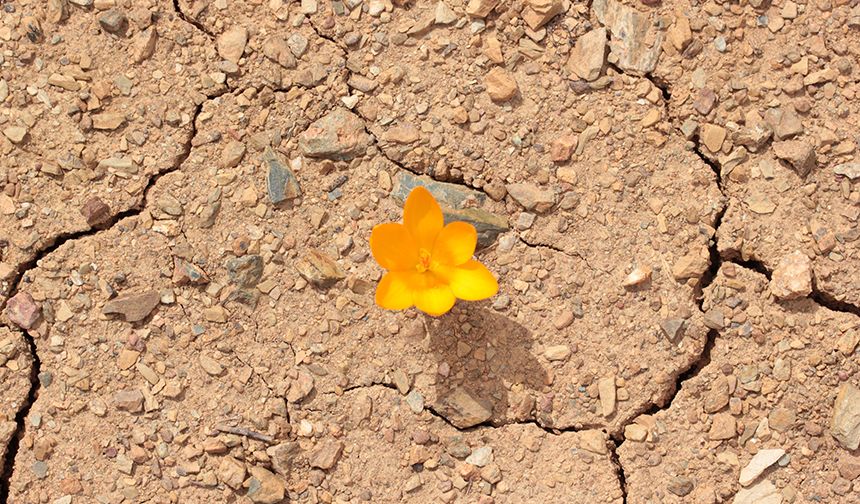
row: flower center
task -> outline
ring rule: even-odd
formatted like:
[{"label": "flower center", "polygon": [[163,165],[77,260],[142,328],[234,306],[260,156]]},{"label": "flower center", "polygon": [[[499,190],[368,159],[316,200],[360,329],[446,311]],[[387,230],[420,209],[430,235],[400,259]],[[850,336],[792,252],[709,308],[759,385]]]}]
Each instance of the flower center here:
[{"label": "flower center", "polygon": [[430,269],[431,263],[431,256],[430,252],[423,248],[420,248],[418,254],[418,262],[416,265],[417,270],[422,273]]}]

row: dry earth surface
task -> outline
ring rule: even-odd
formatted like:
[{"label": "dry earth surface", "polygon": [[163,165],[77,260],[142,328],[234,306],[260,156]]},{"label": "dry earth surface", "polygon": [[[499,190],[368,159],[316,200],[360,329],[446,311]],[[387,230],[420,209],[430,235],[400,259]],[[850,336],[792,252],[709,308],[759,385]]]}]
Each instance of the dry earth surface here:
[{"label": "dry earth surface", "polygon": [[[742,0],[738,2],[671,0],[4,0],[0,10],[0,503],[480,503],[855,503],[860,497],[860,138],[860,8],[850,0]],[[404,198],[416,184],[430,188],[449,219],[471,221],[479,231],[478,257],[499,277],[500,293],[484,303],[460,303],[443,318],[377,309],[372,295],[382,272],[369,254],[368,239],[373,225],[399,219]]]}]

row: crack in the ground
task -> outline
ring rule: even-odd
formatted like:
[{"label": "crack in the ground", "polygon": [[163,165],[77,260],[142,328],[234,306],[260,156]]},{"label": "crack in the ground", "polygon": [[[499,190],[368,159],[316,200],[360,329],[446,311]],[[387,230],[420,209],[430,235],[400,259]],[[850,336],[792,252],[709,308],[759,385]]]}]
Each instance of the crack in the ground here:
[{"label": "crack in the ground", "polygon": [[30,387],[28,394],[15,416],[16,429],[8,443],[5,457],[0,468],[0,503],[7,504],[10,488],[11,477],[14,467],[14,458],[18,453],[26,419],[32,406],[35,402],[39,386],[39,375],[41,367],[41,362],[37,352],[33,336],[23,330],[24,338],[31,356]]},{"label": "crack in the ground", "polygon": [[[29,282],[27,272],[36,267],[42,258],[52,253],[67,242],[76,240],[101,233],[108,230],[125,218],[137,215],[146,207],[149,191],[161,177],[177,170],[186,160],[190,154],[193,139],[197,132],[196,121],[204,102],[197,105],[190,121],[191,131],[183,146],[182,151],[176,158],[175,162],[169,167],[152,175],[143,191],[139,202],[127,209],[113,215],[103,223],[85,230],[74,232],[61,233],[52,238],[42,247],[34,253],[34,257],[18,265],[18,272],[10,283],[11,287],[7,296],[7,300],[16,294],[21,282]],[[0,309],[5,307],[6,299],[0,303]],[[207,101],[218,97],[214,96],[207,98]]]},{"label": "crack in the ground", "polygon": [[[424,404],[424,409],[433,416],[437,418],[456,430],[462,432],[471,432],[482,429],[496,429],[511,425],[533,425],[551,435],[558,435],[569,432],[580,432],[588,430],[600,430],[606,433],[606,429],[602,425],[592,424],[584,424],[574,427],[559,428],[547,426],[541,423],[535,417],[527,420],[507,421],[499,423],[493,423],[492,419],[467,427],[460,427],[456,425],[443,414],[438,411],[435,407],[429,404]],[[377,387],[385,388],[396,391],[400,394],[403,395],[395,384],[386,382],[374,382],[364,384],[356,384],[347,387],[342,390],[343,394],[356,390]]]},{"label": "crack in the ground", "polygon": [[[699,311],[703,313],[704,291],[712,284],[724,262],[733,263],[760,273],[770,280],[773,272],[762,262],[754,259],[742,259],[730,256],[724,257],[720,254],[718,241],[719,231],[728,208],[728,199],[723,183],[721,166],[718,162],[707,157],[701,150],[701,140],[697,134],[692,139],[694,146],[692,150],[700,160],[712,170],[715,176],[715,182],[723,198],[722,204],[715,217],[713,228],[714,234],[709,246],[710,265],[696,287]],[[619,432],[610,439],[615,443],[610,456],[617,469],[617,474],[624,498],[623,502],[627,503],[627,480],[624,468],[618,457],[618,450],[625,441],[623,434],[623,428],[632,423],[642,414],[653,415],[670,408],[686,382],[696,377],[711,361],[711,353],[720,334],[718,330],[712,329],[707,332],[706,342],[698,358],[693,361],[689,367],[677,375],[671,395],[663,406],[652,404],[642,412],[632,415],[630,420],[620,427]],[[813,278],[813,288],[809,298],[818,304],[833,311],[848,313],[860,316],[860,307],[837,299],[832,295],[819,289]],[[671,93],[668,84],[662,83],[652,76],[645,77],[662,90],[668,112]],[[676,127],[675,134],[683,135]]]},{"label": "crack in the ground", "polygon": [[[637,412],[614,433],[609,434],[605,427],[597,425],[563,428],[554,428],[543,425],[536,419],[495,424],[490,421],[483,422],[468,428],[457,427],[443,414],[430,405],[425,405],[425,410],[458,431],[468,432],[484,428],[499,428],[507,425],[532,424],[551,435],[588,430],[601,430],[609,435],[610,460],[615,468],[621,489],[623,502],[627,503],[627,485],[625,472],[617,451],[625,441],[623,434],[624,427],[634,422],[641,414],[653,414],[669,408],[686,381],[695,377],[709,364],[711,351],[719,334],[717,330],[709,330],[701,355],[677,375],[671,396],[663,406],[649,405],[641,412]],[[152,176],[149,181],[138,204],[113,216],[102,226],[78,232],[60,234],[39,250],[32,259],[19,265],[17,274],[12,282],[8,297],[14,296],[22,282],[28,281],[27,272],[37,266],[39,261],[67,242],[95,235],[108,230],[125,218],[137,215],[146,208],[149,191],[162,176],[178,170],[191,154],[193,140],[197,133],[197,119],[203,107],[203,102],[197,106],[192,119],[192,129],[182,152],[173,166]],[[27,399],[16,415],[17,428],[10,441],[0,476],[0,503],[7,503],[11,476],[22,436],[26,430],[25,421],[38,395],[40,384],[38,379],[41,367],[34,336],[25,331],[24,335],[33,361],[30,378],[31,384]],[[725,260],[757,271],[771,279],[771,272],[761,261],[751,260],[744,261],[720,257],[716,236],[728,206],[725,202],[715,217],[715,234],[709,246],[710,265],[697,286],[699,311],[703,308],[703,292],[712,283]],[[839,300],[813,285],[813,292],[810,296],[816,303],[834,311],[850,313],[860,316],[860,307]],[[719,164],[701,153],[700,140],[697,136],[692,139],[695,146],[692,151],[714,172],[716,185],[725,198]],[[670,84],[650,74],[635,76],[647,80],[661,91],[664,107],[669,117]],[[387,155],[379,139],[370,129],[366,120],[362,119],[366,133],[372,138],[381,155],[399,169],[412,173],[419,173]],[[203,24],[187,15],[181,8],[178,0],[173,0],[174,11],[184,21],[202,32],[212,41],[216,38]],[[531,243],[518,234],[518,239],[530,248],[545,248],[552,251],[578,257],[591,269],[595,270],[581,254],[571,253],[551,244]],[[375,383],[355,385],[343,389],[343,393],[363,388],[380,387],[398,390],[394,383]],[[330,42],[347,54],[347,49],[331,37],[321,32],[314,23],[309,21],[309,25],[319,37]],[[439,180],[430,172],[431,179],[461,186],[484,193],[483,189],[469,185],[464,180]],[[621,75],[629,75],[616,65],[607,62],[607,66]],[[236,93],[243,90],[226,86],[226,92]],[[266,379],[260,377],[268,389],[272,390]],[[6,305],[4,299],[0,304],[0,308]],[[353,73],[347,69],[347,77]],[[207,99],[218,98],[220,94]]]},{"label": "crack in the ground", "polygon": [[832,295],[819,289],[814,279],[813,280],[813,290],[809,297],[818,304],[832,311],[847,313],[860,317],[860,307],[844,301],[837,299]]},{"label": "crack in the ground", "polygon": [[[49,255],[68,242],[93,236],[109,230],[123,219],[140,214],[147,206],[149,192],[163,176],[176,171],[181,167],[191,154],[193,140],[197,133],[197,120],[204,106],[205,101],[197,105],[190,122],[191,128],[182,150],[171,167],[152,175],[142,193],[140,201],[131,208],[113,215],[105,222],[100,225],[80,232],[66,233],[58,235],[34,254],[33,258],[18,265],[17,273],[10,283],[11,287],[7,299],[0,302],[0,309],[5,308],[7,300],[17,294],[22,282],[29,282],[28,272],[38,266],[41,259]],[[35,337],[27,331],[23,332],[32,360],[32,367],[30,380],[31,384],[27,399],[16,414],[16,429],[12,435],[0,473],[0,504],[5,504],[8,500],[11,479],[20,445],[20,441],[26,431],[26,419],[32,406],[38,397],[41,384],[38,378],[41,371],[41,362],[37,349]],[[207,101],[217,97],[208,97]]]},{"label": "crack in the ground", "polygon": [[185,22],[193,26],[200,31],[206,35],[209,39],[214,41],[215,38],[213,33],[208,30],[202,23],[194,19],[189,16],[182,10],[178,0],[173,0],[174,9],[178,16]]},{"label": "crack in the ground", "polygon": [[[835,312],[848,313],[860,317],[860,306],[855,305],[838,299],[833,295],[820,289],[815,278],[813,276],[812,287],[812,292],[807,296],[817,304]],[[773,271],[763,262],[757,259],[748,259],[744,260],[733,256],[723,259],[726,261],[756,272],[766,277],[769,282],[772,279]]]},{"label": "crack in the ground", "polygon": [[[707,332],[706,340],[698,357],[691,362],[688,368],[681,370],[675,377],[673,389],[667,393],[668,397],[661,406],[656,403],[649,404],[641,411],[631,415],[629,420],[619,427],[618,431],[610,436],[612,442],[611,459],[617,470],[617,475],[622,491],[624,504],[628,500],[627,479],[624,467],[619,458],[618,451],[622,444],[626,441],[623,434],[625,427],[635,422],[638,417],[644,414],[652,415],[669,408],[683,387],[684,383],[698,375],[710,362],[712,350],[719,332],[712,329]],[[703,314],[704,291],[715,279],[724,259],[719,255],[718,234],[724,216],[728,208],[728,201],[723,186],[721,169],[718,164],[705,156],[700,149],[698,136],[692,139],[694,144],[693,152],[714,174],[714,180],[722,198],[721,206],[715,214],[713,227],[714,233],[708,244],[709,258],[709,266],[695,287],[698,308]],[[637,76],[646,79],[661,92],[666,119],[671,121],[670,103],[672,95],[669,83],[651,74]],[[607,62],[608,66],[621,74],[627,74],[621,68],[614,64]],[[673,128],[673,133],[684,138],[680,130]]]},{"label": "crack in the ground", "polygon": [[314,31],[316,35],[330,42],[340,49],[343,53],[345,60],[348,49],[343,43],[338,43],[335,39],[321,32],[312,19],[308,19],[308,23],[312,30]]},{"label": "crack in the ground", "polygon": [[[705,156],[701,149],[700,137],[697,134],[693,139],[694,146],[693,151],[714,173],[716,177],[716,184],[725,199],[726,195],[723,186],[722,175],[722,171],[719,163],[712,160]],[[727,202],[722,209],[723,215],[727,209]],[[714,229],[718,229],[716,225]]]},{"label": "crack in the ground", "polygon": [[[400,169],[413,174],[429,176],[434,181],[458,185],[468,189],[480,192],[491,198],[484,189],[468,184],[464,179],[447,179],[443,180],[437,177],[435,173],[431,170],[427,173],[420,172],[409,168],[401,162],[394,159],[388,155],[383,147],[383,143],[371,129],[368,122],[364,117],[360,117],[363,124],[365,133],[373,140],[373,144],[377,147],[381,156]],[[309,20],[308,23],[317,36],[331,43],[340,50],[345,60],[348,58],[349,50],[346,45],[323,33],[316,25],[313,20]],[[344,82],[350,90],[348,83],[350,78],[355,72],[345,67]]]},{"label": "crack in the ground", "polygon": [[615,469],[619,484],[620,489],[622,493],[622,502],[626,504],[628,499],[626,475],[618,454],[618,450],[620,446],[624,441],[623,440],[619,441],[610,437],[610,461]]},{"label": "crack in the ground", "polygon": [[529,248],[540,249],[545,249],[571,257],[575,257],[583,261],[588,268],[595,272],[608,273],[610,272],[602,270],[591,265],[586,257],[582,254],[576,251],[568,251],[552,244],[532,242],[526,239],[523,235],[517,234],[517,239]]},{"label": "crack in the ground", "polygon": [[735,257],[733,255],[724,257],[723,261],[731,263],[756,272],[765,276],[768,281],[770,281],[772,277],[772,272],[761,261],[754,259],[750,259],[746,260]]},{"label": "crack in the ground", "polygon": [[566,255],[573,255],[580,258],[587,263],[587,261],[579,254],[575,252],[570,253],[563,249],[557,246],[551,244],[547,244],[528,241],[526,238],[520,235],[517,235],[518,239],[525,245],[530,248],[547,249],[559,253]]},{"label": "crack in the ground", "polygon": [[[366,119],[361,118],[364,127],[365,133],[371,137],[381,156],[400,169],[410,173],[429,176],[434,181],[465,187],[467,189],[483,193],[492,200],[492,197],[481,188],[470,185],[463,180],[451,179],[444,180],[437,178],[433,172],[429,173],[425,173],[414,170],[407,167],[403,163],[392,158],[385,152],[379,139],[371,130]],[[353,73],[347,69],[348,75]]]},{"label": "crack in the ground", "polygon": [[[711,361],[711,352],[719,335],[718,330],[710,329],[706,335],[706,340],[698,357],[692,361],[688,367],[682,370],[675,376],[673,388],[667,392],[668,398],[662,405],[652,402],[630,416],[628,421],[621,425],[611,437],[614,447],[612,451],[612,460],[618,470],[617,474],[623,495],[623,502],[627,503],[627,480],[623,465],[618,457],[618,450],[626,440],[623,434],[625,427],[635,422],[640,415],[653,415],[661,411],[668,410],[683,387],[685,382],[696,377]],[[715,233],[712,241],[709,246],[710,265],[696,286],[698,310],[703,313],[704,291],[714,280],[722,264],[722,259],[718,253],[717,232],[721,224],[722,218],[728,207],[727,203],[723,203],[722,207],[716,214],[714,224]],[[716,181],[722,194],[722,188],[720,184],[719,172],[715,171],[717,176]]]}]

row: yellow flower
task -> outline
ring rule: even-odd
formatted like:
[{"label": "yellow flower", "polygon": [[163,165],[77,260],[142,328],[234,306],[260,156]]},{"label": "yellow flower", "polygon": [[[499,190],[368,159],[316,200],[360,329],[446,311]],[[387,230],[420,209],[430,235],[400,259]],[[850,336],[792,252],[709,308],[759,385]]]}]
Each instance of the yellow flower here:
[{"label": "yellow flower", "polygon": [[473,301],[489,298],[498,292],[498,283],[489,270],[482,264],[472,258],[477,242],[477,232],[471,224],[464,222],[454,222],[444,225],[442,212],[437,202],[426,188],[418,186],[412,190],[404,205],[403,223],[386,223],[377,225],[373,228],[370,239],[370,246],[374,258],[387,271],[380,281],[376,291],[376,303],[384,309],[401,310],[414,306],[430,315],[439,316],[449,311],[457,299]]}]

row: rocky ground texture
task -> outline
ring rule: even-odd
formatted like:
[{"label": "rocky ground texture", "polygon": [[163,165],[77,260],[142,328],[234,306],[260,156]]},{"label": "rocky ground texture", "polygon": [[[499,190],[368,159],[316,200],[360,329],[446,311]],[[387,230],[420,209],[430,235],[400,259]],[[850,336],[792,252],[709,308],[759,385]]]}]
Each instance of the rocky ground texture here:
[{"label": "rocky ground texture", "polygon": [[[860,8],[848,1],[538,0],[7,0],[0,10],[0,503],[238,502],[651,503],[860,503],[860,162],[857,157]],[[369,255],[368,238],[374,224],[399,219],[405,195],[417,184],[430,188],[449,219],[471,221],[479,231],[478,257],[499,277],[500,293],[484,303],[460,303],[443,318],[380,310],[372,301],[381,270]]]}]

